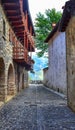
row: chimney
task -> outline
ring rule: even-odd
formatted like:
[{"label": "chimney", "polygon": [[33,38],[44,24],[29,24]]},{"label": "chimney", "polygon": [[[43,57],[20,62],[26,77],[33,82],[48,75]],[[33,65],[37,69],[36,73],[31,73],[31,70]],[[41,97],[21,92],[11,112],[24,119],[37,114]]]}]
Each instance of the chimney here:
[{"label": "chimney", "polygon": [[52,28],[53,30],[56,25],[56,23],[52,23]]},{"label": "chimney", "polygon": [[66,6],[62,6],[63,11],[65,7]]}]

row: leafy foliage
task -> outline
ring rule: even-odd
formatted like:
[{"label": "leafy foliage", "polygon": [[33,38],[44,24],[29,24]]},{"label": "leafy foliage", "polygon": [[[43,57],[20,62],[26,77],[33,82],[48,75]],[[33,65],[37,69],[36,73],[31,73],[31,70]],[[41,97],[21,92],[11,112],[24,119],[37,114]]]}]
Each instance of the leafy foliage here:
[{"label": "leafy foliage", "polygon": [[52,29],[52,23],[57,23],[61,17],[62,13],[61,15],[61,12],[55,12],[57,11],[53,8],[52,10],[49,9],[45,11],[45,14],[40,13],[40,12],[37,14],[37,18],[35,20],[35,25],[36,39],[36,48],[40,50],[40,52],[38,52],[38,56],[40,57],[44,55],[45,52],[47,52],[48,46],[48,44],[45,44],[44,41]]}]

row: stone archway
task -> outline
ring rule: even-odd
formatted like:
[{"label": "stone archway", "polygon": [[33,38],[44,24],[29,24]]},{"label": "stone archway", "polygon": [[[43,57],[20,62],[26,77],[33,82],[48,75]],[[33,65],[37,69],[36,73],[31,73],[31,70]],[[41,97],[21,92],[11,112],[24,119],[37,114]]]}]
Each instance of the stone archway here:
[{"label": "stone archway", "polygon": [[7,86],[7,95],[14,95],[15,93],[15,78],[14,69],[11,63],[9,66],[8,73]]},{"label": "stone archway", "polygon": [[6,97],[5,90],[5,66],[3,58],[0,58],[0,101],[4,101]]},{"label": "stone archway", "polygon": [[24,89],[24,73],[22,76],[22,89]]}]

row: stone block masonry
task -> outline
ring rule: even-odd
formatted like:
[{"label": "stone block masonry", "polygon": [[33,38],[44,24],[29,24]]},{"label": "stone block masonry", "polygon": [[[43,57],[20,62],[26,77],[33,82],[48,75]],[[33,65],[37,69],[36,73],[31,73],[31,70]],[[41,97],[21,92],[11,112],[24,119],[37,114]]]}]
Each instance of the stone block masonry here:
[{"label": "stone block masonry", "polygon": [[66,39],[67,44],[66,42],[67,46],[67,81],[68,87],[67,85],[68,89],[67,88],[68,91],[68,104],[70,108],[72,108],[73,111],[75,111],[75,34],[74,36],[75,32],[75,16],[73,16],[70,20],[66,30],[66,35],[67,41]]},{"label": "stone block masonry", "polygon": [[[20,91],[25,88],[28,84],[27,85],[28,81],[28,74],[26,70],[25,71],[25,67],[22,67],[18,64],[13,61],[13,42],[12,44],[9,40],[9,31],[10,27],[12,29],[5,14],[3,9],[1,5],[0,6],[0,101],[6,101],[8,97],[9,96],[13,95],[13,96],[18,92],[16,91]],[[25,82],[24,76],[25,77],[27,77]],[[19,74],[17,71],[19,67]]]}]

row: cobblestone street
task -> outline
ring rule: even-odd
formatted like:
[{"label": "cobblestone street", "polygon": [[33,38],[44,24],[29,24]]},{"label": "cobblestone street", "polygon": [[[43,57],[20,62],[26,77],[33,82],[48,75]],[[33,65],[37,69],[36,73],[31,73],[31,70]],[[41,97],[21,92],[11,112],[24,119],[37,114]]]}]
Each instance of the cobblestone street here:
[{"label": "cobblestone street", "polygon": [[25,90],[20,93],[10,101],[3,106],[0,110],[0,130],[75,130],[75,114],[67,107],[66,103],[66,99],[65,99],[58,95],[52,92],[47,89],[42,85],[30,85],[30,87],[25,89]]}]

